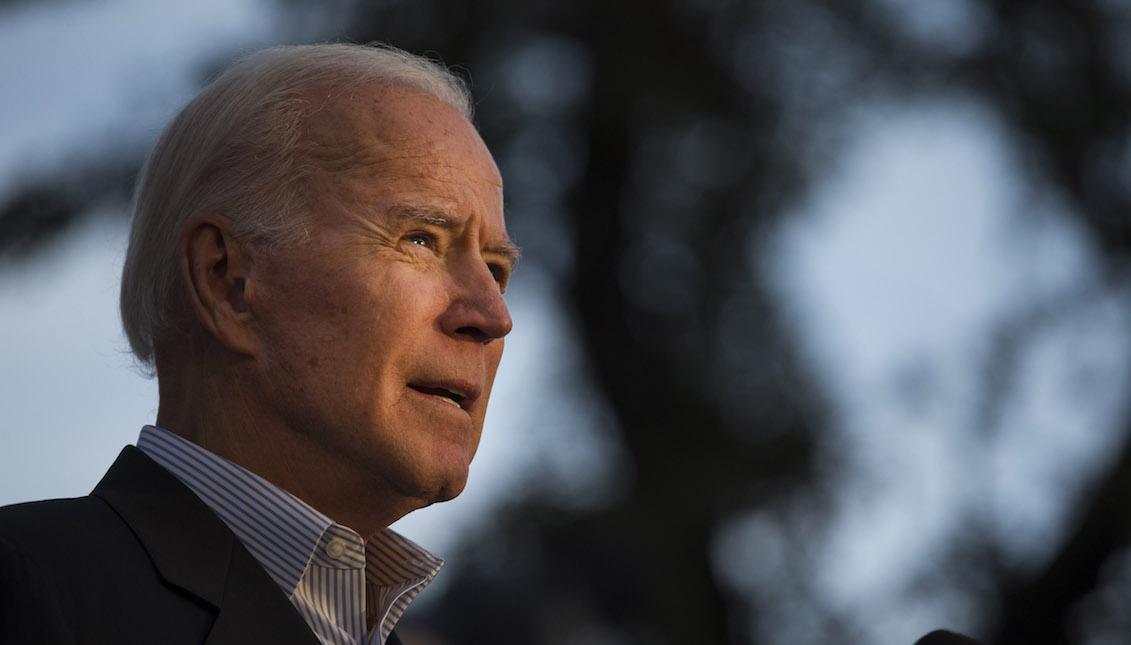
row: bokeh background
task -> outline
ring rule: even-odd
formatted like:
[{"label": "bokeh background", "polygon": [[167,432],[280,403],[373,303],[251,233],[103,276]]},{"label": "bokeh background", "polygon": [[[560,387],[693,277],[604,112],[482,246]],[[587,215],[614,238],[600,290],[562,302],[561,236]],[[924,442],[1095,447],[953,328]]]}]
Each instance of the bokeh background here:
[{"label": "bokeh background", "polygon": [[85,494],[156,409],[156,387],[134,369],[117,323],[116,302],[131,182],[163,123],[217,70],[242,52],[277,43],[380,40],[441,58],[471,78],[481,130],[505,176],[509,228],[527,254],[507,297],[515,320],[470,486],[461,499],[413,514],[396,528],[447,557],[449,565],[404,621],[406,643],[908,645],[930,629],[946,625],[993,643],[1100,645],[1131,642],[1131,382],[1131,4],[1125,0],[480,0],[169,0],[0,0],[0,503]]}]

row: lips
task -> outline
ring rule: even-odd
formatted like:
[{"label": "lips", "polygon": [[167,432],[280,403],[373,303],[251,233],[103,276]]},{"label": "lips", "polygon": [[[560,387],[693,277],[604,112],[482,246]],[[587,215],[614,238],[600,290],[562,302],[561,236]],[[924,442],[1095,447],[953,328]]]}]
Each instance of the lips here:
[{"label": "lips", "polygon": [[478,398],[478,389],[471,385],[447,382],[441,383],[425,383],[409,383],[408,387],[422,394],[430,396],[438,400],[457,408],[466,409]]}]

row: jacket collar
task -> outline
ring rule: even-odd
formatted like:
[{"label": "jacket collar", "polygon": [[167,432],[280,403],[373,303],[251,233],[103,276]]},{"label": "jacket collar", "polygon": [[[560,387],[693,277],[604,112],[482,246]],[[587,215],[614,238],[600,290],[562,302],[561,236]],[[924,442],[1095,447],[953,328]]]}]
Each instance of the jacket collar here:
[{"label": "jacket collar", "polygon": [[285,645],[314,645],[319,642],[278,586],[247,551],[230,530],[203,502],[177,479],[135,447],[127,446],[91,494],[105,500],[133,530],[163,579],[169,584],[184,590],[215,608],[217,615],[207,643],[217,645],[253,642],[270,642]]}]

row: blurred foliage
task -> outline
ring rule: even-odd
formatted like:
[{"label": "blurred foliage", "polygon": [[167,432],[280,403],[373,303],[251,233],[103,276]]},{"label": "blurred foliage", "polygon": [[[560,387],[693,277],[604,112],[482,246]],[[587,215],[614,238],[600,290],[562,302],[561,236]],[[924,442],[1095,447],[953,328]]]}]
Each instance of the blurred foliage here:
[{"label": "blurred foliage", "polygon": [[[684,0],[599,2],[390,0],[384,2],[280,0],[297,15],[349,25],[333,39],[390,42],[414,52],[440,52],[447,64],[471,70],[481,132],[499,161],[507,187],[508,224],[535,269],[553,277],[574,316],[595,390],[614,421],[627,483],[586,504],[571,504],[540,488],[504,512],[451,559],[457,580],[418,622],[449,643],[859,643],[862,619],[823,605],[809,578],[811,538],[825,527],[839,473],[815,466],[830,414],[751,254],[826,168],[839,136],[834,116],[871,96],[973,95],[997,111],[1030,170],[1064,194],[1105,259],[1107,287],[1125,285],[1131,234],[1131,5],[1115,0],[954,0],[926,3],[896,0]],[[993,537],[976,524],[956,524],[946,557],[915,572],[913,589],[948,587],[968,596],[997,643],[1066,643],[1083,610],[1120,630],[1120,612],[1097,606],[1096,589],[1123,590],[1131,519],[1131,457],[1128,452],[1083,501],[1070,537],[1041,571],[1015,571],[1002,564]],[[87,211],[85,204],[122,193],[121,182],[93,172],[68,191],[31,185],[0,208],[0,250],[27,249]],[[1001,395],[1030,334],[1048,312],[1020,312],[999,340],[983,389]],[[733,540],[772,534],[778,537],[735,549]]]}]

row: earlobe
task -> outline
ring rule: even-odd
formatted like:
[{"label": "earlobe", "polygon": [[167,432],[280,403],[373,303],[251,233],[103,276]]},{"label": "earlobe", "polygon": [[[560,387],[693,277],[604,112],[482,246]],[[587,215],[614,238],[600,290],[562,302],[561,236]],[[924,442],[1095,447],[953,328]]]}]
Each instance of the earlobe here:
[{"label": "earlobe", "polygon": [[222,215],[211,213],[198,213],[189,219],[182,235],[180,249],[182,270],[192,308],[202,327],[227,348],[240,354],[253,354],[257,346],[248,294],[251,260],[249,249],[236,236],[232,222]]}]

